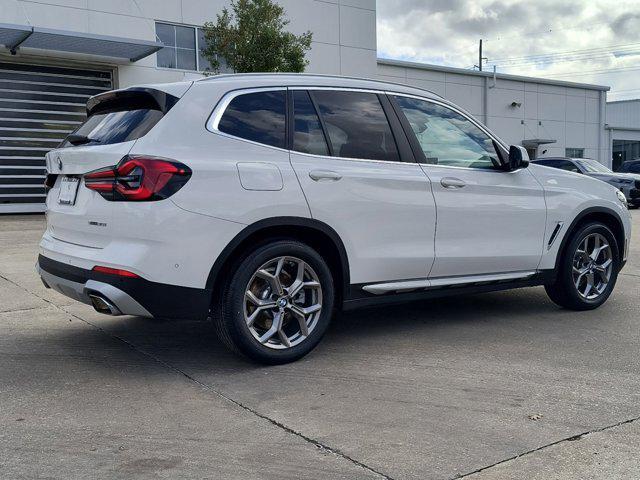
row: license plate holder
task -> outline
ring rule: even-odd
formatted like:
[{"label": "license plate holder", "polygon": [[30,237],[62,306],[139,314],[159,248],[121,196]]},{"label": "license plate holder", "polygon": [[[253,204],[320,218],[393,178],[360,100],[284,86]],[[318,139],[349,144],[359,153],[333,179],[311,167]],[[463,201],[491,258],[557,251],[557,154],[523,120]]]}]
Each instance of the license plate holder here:
[{"label": "license plate holder", "polygon": [[66,205],[74,205],[76,200],[80,179],[77,177],[63,176],[61,180],[59,196],[59,203]]}]

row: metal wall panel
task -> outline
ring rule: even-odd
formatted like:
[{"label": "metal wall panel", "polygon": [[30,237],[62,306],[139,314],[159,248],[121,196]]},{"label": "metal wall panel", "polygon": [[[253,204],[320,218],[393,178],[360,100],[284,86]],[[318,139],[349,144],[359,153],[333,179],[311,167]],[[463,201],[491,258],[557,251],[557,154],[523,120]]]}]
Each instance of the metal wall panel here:
[{"label": "metal wall panel", "polygon": [[88,97],[113,89],[112,72],[107,70],[71,68],[53,66],[21,64],[0,62],[0,213],[10,213],[44,211],[45,194],[43,184],[45,176],[45,153],[54,148],[85,119],[85,105]]}]

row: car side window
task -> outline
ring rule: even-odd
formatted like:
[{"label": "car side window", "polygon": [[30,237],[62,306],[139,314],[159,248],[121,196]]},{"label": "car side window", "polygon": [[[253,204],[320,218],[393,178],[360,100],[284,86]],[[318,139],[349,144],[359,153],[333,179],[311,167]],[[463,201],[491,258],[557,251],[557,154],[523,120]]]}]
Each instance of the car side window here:
[{"label": "car side window", "polygon": [[350,158],[396,161],[400,161],[398,150],[388,120],[378,97],[375,93],[324,90],[318,90],[312,92],[331,144],[334,156]]},{"label": "car side window", "polygon": [[293,150],[300,152],[319,155],[329,155],[329,152],[324,133],[316,111],[307,91],[301,90],[293,90],[292,95],[293,100],[294,122]]},{"label": "car side window", "polygon": [[242,94],[232,99],[222,116],[218,125],[218,130],[225,133],[248,140],[280,148],[286,148],[286,93],[283,89],[279,91],[267,91]]},{"label": "car side window", "polygon": [[555,162],[554,160],[535,160],[535,164],[551,167],[556,167]]},{"label": "car side window", "polygon": [[472,122],[460,114],[446,107],[419,99],[401,96],[394,96],[397,103],[409,122],[426,157],[427,163],[440,165],[471,168],[494,169],[500,167],[500,158],[492,139]]},{"label": "car side window", "polygon": [[568,160],[559,160],[558,163],[557,168],[568,171],[573,172],[579,173],[580,171],[578,167],[572,162]]}]

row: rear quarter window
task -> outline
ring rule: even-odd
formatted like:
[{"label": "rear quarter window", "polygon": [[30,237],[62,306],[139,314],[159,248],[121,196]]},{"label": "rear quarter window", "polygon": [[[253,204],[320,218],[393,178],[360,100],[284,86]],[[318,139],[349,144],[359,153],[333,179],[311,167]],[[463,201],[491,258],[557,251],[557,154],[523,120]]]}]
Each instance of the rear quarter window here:
[{"label": "rear quarter window", "polygon": [[286,148],[286,92],[282,90],[241,94],[231,100],[220,120],[218,126],[219,131],[236,137],[279,148]]}]

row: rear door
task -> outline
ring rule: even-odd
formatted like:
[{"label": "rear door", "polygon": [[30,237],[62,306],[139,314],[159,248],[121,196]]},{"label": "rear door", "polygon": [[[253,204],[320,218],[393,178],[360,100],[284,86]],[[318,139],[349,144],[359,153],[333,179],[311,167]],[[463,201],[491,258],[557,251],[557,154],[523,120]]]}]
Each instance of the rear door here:
[{"label": "rear door", "polygon": [[334,228],[344,242],[350,264],[351,284],[357,284],[380,281],[425,278],[432,264],[434,252],[435,208],[429,181],[413,158],[406,138],[385,96],[380,96],[372,92],[327,90],[290,90],[293,102],[293,132],[291,161],[310,206],[312,216]]},{"label": "rear door", "polygon": [[499,146],[489,135],[469,118],[443,104],[413,97],[395,96],[396,105],[404,115],[424,154],[422,166],[431,181],[437,209],[437,230],[435,244],[435,261],[430,277],[449,277],[488,274],[535,271],[541,258],[546,224],[546,205],[542,187],[527,168],[507,173],[500,168]]},{"label": "rear door", "polygon": [[157,101],[158,97],[166,100],[167,95],[161,94],[152,89],[131,89],[109,93],[91,100],[88,119],[57,149],[49,152],[46,157],[48,182],[52,187],[47,196],[47,215],[50,234],[56,239],[83,246],[99,248],[105,246],[111,238],[114,203],[105,200],[96,192],[84,187],[82,176],[90,171],[117,165],[124,156],[128,154],[137,139],[143,136],[160,121],[168,110],[167,105]]}]

